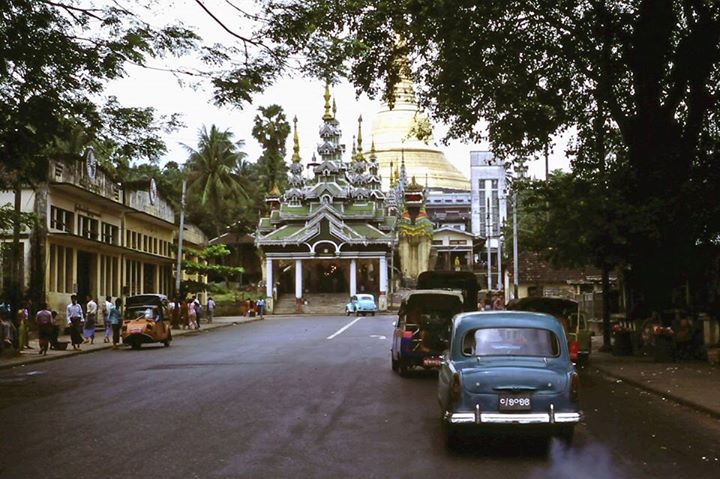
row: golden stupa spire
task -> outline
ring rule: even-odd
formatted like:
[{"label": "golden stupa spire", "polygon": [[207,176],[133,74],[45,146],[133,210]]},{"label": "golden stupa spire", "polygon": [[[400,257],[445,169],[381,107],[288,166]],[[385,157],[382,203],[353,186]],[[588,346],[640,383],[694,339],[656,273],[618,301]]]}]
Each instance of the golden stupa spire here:
[{"label": "golden stupa spire", "polygon": [[280,196],[281,193],[280,192],[276,183],[273,180],[272,185],[270,191],[268,192],[268,196],[272,196],[275,197]]},{"label": "golden stupa spire", "polygon": [[390,173],[389,177],[390,187],[393,187],[394,185],[393,165],[393,161],[390,161]]},{"label": "golden stupa spire", "polygon": [[332,115],[334,120],[336,117],[337,107],[335,98],[333,95],[332,104]]},{"label": "golden stupa spire", "polygon": [[293,127],[294,131],[293,138],[293,148],[292,163],[300,163],[299,146],[299,139],[297,127],[297,119],[296,115],[293,119]]},{"label": "golden stupa spire", "polygon": [[352,162],[356,161],[357,157],[357,152],[355,142],[355,136],[353,136],[352,147],[351,160]]},{"label": "golden stupa spire", "polygon": [[364,161],[364,158],[362,146],[362,135],[361,131],[362,123],[362,115],[360,115],[358,119],[358,123],[357,144],[357,161]]},{"label": "golden stupa spire", "polygon": [[331,97],[330,92],[330,84],[328,80],[325,85],[324,100],[325,100],[323,120],[332,120],[333,116],[330,110],[331,109],[330,102]]}]

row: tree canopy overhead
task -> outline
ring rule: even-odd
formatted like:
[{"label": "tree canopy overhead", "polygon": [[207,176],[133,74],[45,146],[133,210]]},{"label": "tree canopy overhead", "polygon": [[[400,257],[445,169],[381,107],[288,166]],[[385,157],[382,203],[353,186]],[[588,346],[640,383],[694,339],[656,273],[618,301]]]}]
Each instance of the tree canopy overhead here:
[{"label": "tree canopy overhead", "polygon": [[[612,180],[612,186],[631,212],[620,219],[609,218],[630,246],[622,251],[624,263],[631,265],[638,284],[660,277],[668,284],[681,278],[684,260],[698,243],[717,243],[720,229],[707,208],[717,212],[718,166],[715,157],[719,141],[718,104],[720,97],[720,4],[714,1],[668,0],[558,0],[553,2],[490,0],[480,2],[468,0],[263,0],[259,33],[266,41],[283,46],[275,52],[289,59],[302,58],[303,71],[321,78],[349,77],[358,90],[389,99],[406,64],[417,86],[420,102],[434,117],[449,126],[449,136],[470,140],[488,139],[497,155],[510,159],[535,154],[545,149],[551,136],[570,127],[579,132],[572,152],[577,173],[596,184],[594,196],[607,190],[607,164],[612,163],[614,176],[619,166],[621,181]],[[487,122],[487,131],[481,129],[481,120]]]}]

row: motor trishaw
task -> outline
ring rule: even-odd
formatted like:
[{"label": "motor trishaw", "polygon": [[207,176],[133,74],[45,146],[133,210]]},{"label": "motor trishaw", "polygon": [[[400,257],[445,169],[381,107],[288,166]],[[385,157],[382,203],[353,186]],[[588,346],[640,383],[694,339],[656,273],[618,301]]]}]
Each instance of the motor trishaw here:
[{"label": "motor trishaw", "polygon": [[166,295],[156,294],[144,294],[127,297],[121,331],[123,343],[128,345],[135,349],[139,349],[142,344],[161,342],[167,348],[172,340],[171,319],[168,309],[168,301]]},{"label": "motor trishaw", "polygon": [[583,365],[588,362],[591,351],[591,334],[586,317],[580,310],[577,302],[568,298],[546,297],[527,297],[512,300],[506,305],[506,309],[523,311],[547,313],[555,317],[562,325],[566,333],[571,360],[578,365]]}]

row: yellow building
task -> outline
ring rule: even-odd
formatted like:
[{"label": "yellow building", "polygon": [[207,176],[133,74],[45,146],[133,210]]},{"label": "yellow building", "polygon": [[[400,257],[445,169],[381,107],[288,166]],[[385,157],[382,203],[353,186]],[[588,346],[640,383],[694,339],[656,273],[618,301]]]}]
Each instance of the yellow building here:
[{"label": "yellow building", "polygon": [[[25,289],[36,291],[32,296],[46,299],[50,307],[63,316],[71,295],[76,293],[81,303],[89,295],[96,298],[127,296],[144,293],[172,294],[174,290],[174,270],[176,262],[176,238],[178,229],[175,223],[175,212],[158,193],[154,180],[148,180],[146,188],[136,189],[124,188],[91,159],[82,161],[50,160],[47,179],[22,190],[22,211],[35,213],[40,226],[31,231],[24,231],[21,238],[22,276]],[[197,248],[203,247],[207,240],[200,231],[190,225],[186,229],[192,230],[189,243]],[[0,195],[0,204],[13,203],[14,192],[4,190]],[[0,235],[0,242],[9,242],[12,238]],[[16,260],[5,256],[4,261]]]}]

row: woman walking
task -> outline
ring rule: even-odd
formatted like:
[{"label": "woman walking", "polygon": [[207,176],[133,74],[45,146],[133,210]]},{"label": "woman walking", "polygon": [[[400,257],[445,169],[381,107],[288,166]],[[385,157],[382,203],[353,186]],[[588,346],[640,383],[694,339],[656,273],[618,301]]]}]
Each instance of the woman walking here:
[{"label": "woman walking", "polygon": [[86,307],[87,315],[84,327],[84,334],[86,343],[94,344],[95,330],[97,319],[98,304],[89,296],[86,298],[89,300]]},{"label": "woman walking", "polygon": [[42,303],[39,311],[37,312],[35,320],[38,328],[38,334],[40,350],[39,353],[42,355],[46,355],[48,350],[50,341],[53,335],[54,326],[52,313],[47,308],[47,303]]},{"label": "woman walking", "polygon": [[78,350],[80,349],[79,345],[83,342],[81,330],[82,332],[83,312],[81,307],[77,302],[77,295],[71,295],[71,303],[67,307],[66,314],[67,324],[69,327],[73,349]]},{"label": "woman walking", "polygon": [[189,329],[198,329],[197,315],[193,299],[189,299],[187,302],[188,315],[189,325]]},{"label": "woman walking", "polygon": [[117,298],[114,305],[110,304],[109,308],[108,319],[111,325],[112,329],[112,337],[113,349],[117,349],[120,339],[120,329],[122,322],[122,300],[119,298]]},{"label": "woman walking", "polygon": [[189,314],[190,308],[188,307],[188,303],[185,301],[181,301],[180,303],[182,323],[182,328],[183,330],[188,328],[190,323],[189,318]]}]

